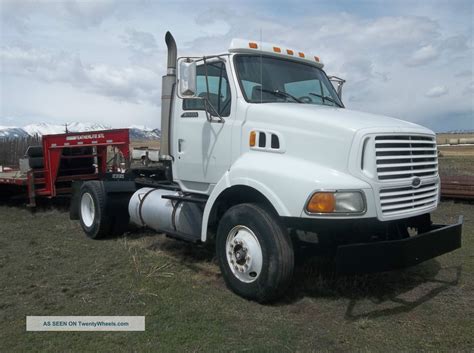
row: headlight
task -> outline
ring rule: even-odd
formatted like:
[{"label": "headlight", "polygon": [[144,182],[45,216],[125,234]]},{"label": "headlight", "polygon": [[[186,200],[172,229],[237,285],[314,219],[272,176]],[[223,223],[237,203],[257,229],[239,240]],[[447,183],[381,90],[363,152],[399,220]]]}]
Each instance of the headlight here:
[{"label": "headlight", "polygon": [[332,213],[336,214],[341,213],[364,213],[366,208],[364,196],[361,191],[342,191],[326,192],[317,192],[312,195],[306,206],[306,211],[309,213]]}]

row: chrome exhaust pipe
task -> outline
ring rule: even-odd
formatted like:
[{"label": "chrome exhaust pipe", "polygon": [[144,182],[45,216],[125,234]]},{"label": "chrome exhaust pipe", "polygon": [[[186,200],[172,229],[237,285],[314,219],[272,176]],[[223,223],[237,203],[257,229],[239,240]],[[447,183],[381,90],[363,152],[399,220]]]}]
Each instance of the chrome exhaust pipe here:
[{"label": "chrome exhaust pipe", "polygon": [[172,107],[174,90],[176,82],[176,72],[177,50],[176,43],[171,33],[168,31],[165,36],[165,41],[168,49],[167,68],[167,74],[162,77],[161,115],[161,129],[160,152],[160,160],[172,160],[172,156],[170,154],[170,145],[171,111]]}]

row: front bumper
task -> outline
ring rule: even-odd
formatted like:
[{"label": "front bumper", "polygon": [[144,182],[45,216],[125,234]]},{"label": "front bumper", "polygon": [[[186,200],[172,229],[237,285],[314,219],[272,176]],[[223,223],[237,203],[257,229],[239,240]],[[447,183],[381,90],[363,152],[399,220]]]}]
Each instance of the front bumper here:
[{"label": "front bumper", "polygon": [[404,239],[391,241],[383,241],[371,243],[361,243],[339,246],[337,250],[336,259],[336,264],[338,272],[351,273],[359,273],[380,272],[392,270],[415,265],[427,260],[452,251],[461,247],[461,238],[462,232],[463,216],[460,216],[458,222],[452,225],[430,225],[431,228],[428,232]]}]

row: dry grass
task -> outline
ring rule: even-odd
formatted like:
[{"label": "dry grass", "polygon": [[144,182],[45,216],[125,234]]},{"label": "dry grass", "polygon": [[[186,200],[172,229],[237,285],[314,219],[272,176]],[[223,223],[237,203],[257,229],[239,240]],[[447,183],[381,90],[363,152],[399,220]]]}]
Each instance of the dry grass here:
[{"label": "dry grass", "polygon": [[438,149],[443,157],[467,157],[474,158],[474,145],[464,146],[452,145],[448,145],[450,146],[439,146]]},{"label": "dry grass", "polygon": [[[97,352],[184,352],[234,351],[277,352],[291,351],[443,352],[472,351],[474,344],[472,336],[474,309],[472,294],[474,290],[474,205],[445,202],[435,214],[435,219],[440,222],[452,222],[461,213],[465,215],[464,243],[462,249],[403,271],[366,275],[343,276],[335,273],[331,261],[314,258],[299,258],[293,283],[286,297],[273,305],[260,305],[240,298],[226,289],[211,248],[188,244],[156,235],[152,232],[135,230],[120,238],[97,241],[86,239],[76,222],[69,221],[65,211],[42,209],[34,214],[17,207],[0,207],[0,352],[35,351],[49,352],[66,351]],[[146,315],[146,331],[141,333],[25,333],[25,315]]]}]

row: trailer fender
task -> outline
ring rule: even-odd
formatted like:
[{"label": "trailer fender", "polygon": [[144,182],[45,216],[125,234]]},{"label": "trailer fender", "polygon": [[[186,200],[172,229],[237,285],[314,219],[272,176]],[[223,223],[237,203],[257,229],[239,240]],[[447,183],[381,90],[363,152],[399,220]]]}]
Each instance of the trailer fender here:
[{"label": "trailer fender", "polygon": [[[114,197],[122,194],[126,198],[129,194],[130,198],[136,190],[136,185],[134,181],[101,181],[105,190],[106,194]],[[70,220],[79,220],[80,189],[83,183],[88,181],[74,181],[72,184],[72,193],[70,207]]]}]

